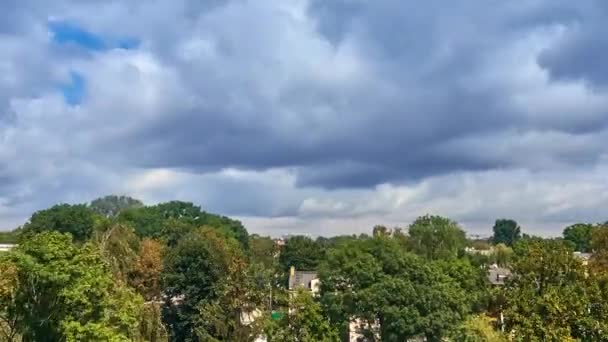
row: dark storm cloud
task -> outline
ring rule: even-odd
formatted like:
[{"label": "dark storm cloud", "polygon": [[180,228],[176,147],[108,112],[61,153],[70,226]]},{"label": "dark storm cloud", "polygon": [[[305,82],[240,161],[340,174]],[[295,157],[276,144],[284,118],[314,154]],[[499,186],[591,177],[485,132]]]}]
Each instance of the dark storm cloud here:
[{"label": "dark storm cloud", "polygon": [[[605,25],[608,6],[603,1],[469,1],[456,4],[443,1],[249,0],[118,2],[61,0],[50,2],[8,0],[0,13],[0,205],[24,212],[62,200],[87,200],[101,192],[132,190],[166,199],[181,193],[206,201],[215,210],[254,216],[298,215],[299,211],[331,216],[332,201],[342,216],[383,211],[365,208],[363,197],[388,191],[386,207],[393,207],[390,201],[405,202],[419,210],[447,208],[440,196],[453,198],[458,205],[495,192],[510,193],[500,185],[513,173],[524,175],[508,184],[515,188],[542,173],[564,170],[537,190],[553,199],[553,189],[579,172],[599,173],[605,166],[608,117],[607,68],[602,57],[608,50]],[[494,214],[507,207],[534,213],[547,209],[539,218],[570,220],[585,212],[596,217],[602,201],[557,210],[552,199],[529,205],[538,195],[530,194],[522,200],[486,208],[453,211],[470,220],[488,219],[480,213],[485,209]],[[67,45],[54,40],[51,22],[74,23],[76,32],[88,32],[109,46],[94,51],[69,39]],[[71,72],[82,76],[87,94],[78,106],[64,104],[60,85],[68,83]],[[290,175],[279,184],[222,173],[227,167],[249,172],[274,181],[277,173]],[[133,186],[154,169],[173,170],[166,175]],[[451,175],[489,173],[491,179],[473,177],[469,185]],[[121,49],[122,36],[137,42],[130,50]],[[169,178],[186,176],[194,183],[177,185]],[[342,206],[350,194],[351,190],[360,196]],[[377,185],[403,187],[393,191]],[[579,178],[568,191],[585,182]],[[423,203],[406,202],[409,195]],[[224,193],[239,193],[237,199]]]},{"label": "dark storm cloud", "polygon": [[[128,158],[145,167],[175,167],[206,172],[231,167],[260,170],[276,167],[297,167],[298,185],[332,188],[373,186],[380,183],[418,180],[433,175],[462,171],[476,171],[507,167],[528,167],[524,158],[503,153],[498,161],[493,150],[481,148],[486,142],[480,139],[477,155],[450,145],[450,141],[502,134],[505,143],[519,139],[518,134],[558,131],[576,135],[602,131],[608,122],[603,109],[579,113],[556,109],[553,114],[537,113],[534,102],[522,109],[513,103],[515,89],[500,79],[482,83],[488,73],[514,67],[493,60],[530,35],[561,25],[567,28],[586,20],[589,13],[587,6],[576,7],[565,2],[549,2],[526,6],[480,1],[457,7],[444,6],[443,2],[433,1],[424,4],[398,1],[363,2],[313,1],[308,10],[322,38],[331,44],[330,54],[349,44],[356,45],[356,57],[366,65],[367,79],[346,80],[346,84],[332,84],[323,79],[301,76],[298,70],[281,64],[281,60],[297,55],[275,56],[275,43],[286,39],[282,31],[300,29],[288,17],[269,15],[263,5],[228,3],[208,8],[192,20],[190,28],[195,34],[205,34],[214,56],[186,62],[174,54],[165,58],[200,101],[187,110],[176,110],[170,107],[156,118],[143,123],[127,138],[134,154]],[[531,146],[530,151],[568,165],[593,160],[593,155],[583,159],[580,154],[548,150]],[[248,9],[268,21],[249,30],[250,36],[245,38],[243,29],[223,25],[230,19],[239,20]],[[261,89],[269,84],[277,84],[270,95]],[[322,66],[326,74],[333,74],[332,65]],[[284,77],[292,78],[287,84]]]}]

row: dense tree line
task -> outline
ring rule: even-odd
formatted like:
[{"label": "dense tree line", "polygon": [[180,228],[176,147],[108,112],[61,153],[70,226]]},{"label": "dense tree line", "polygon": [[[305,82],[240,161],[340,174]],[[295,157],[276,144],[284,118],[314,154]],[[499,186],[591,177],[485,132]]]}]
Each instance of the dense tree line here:
[{"label": "dense tree line", "polygon": [[[11,251],[0,254],[0,341],[254,341],[262,336],[268,341],[342,341],[354,328],[362,341],[608,341],[608,230],[606,224],[575,224],[564,229],[562,238],[546,239],[525,234],[515,220],[497,219],[490,239],[469,240],[458,223],[445,217],[427,215],[417,219],[405,229],[375,226],[370,235],[325,237],[292,236],[280,244],[268,236],[250,235],[239,221],[206,212],[190,202],[173,201],[150,206],[127,196],[109,196],[84,204],[60,204],[34,213],[22,227],[0,236],[1,242],[19,244]],[[319,293],[286,287],[291,266],[299,270],[317,271],[320,281]],[[487,269],[498,266],[509,269],[512,275],[503,286],[491,285]],[[588,261],[574,251],[590,253]]]}]

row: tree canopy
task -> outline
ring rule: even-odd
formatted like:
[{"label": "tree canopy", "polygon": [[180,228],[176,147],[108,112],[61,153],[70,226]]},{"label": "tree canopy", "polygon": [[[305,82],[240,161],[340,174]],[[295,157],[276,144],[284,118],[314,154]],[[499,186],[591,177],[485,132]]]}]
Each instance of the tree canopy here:
[{"label": "tree canopy", "polygon": [[92,201],[91,202],[89,207],[96,213],[105,217],[114,217],[118,215],[121,211],[131,208],[136,208],[143,207],[143,202],[137,199],[127,196],[108,195],[104,197],[98,198]]},{"label": "tree canopy", "polygon": [[590,252],[591,248],[591,240],[593,231],[595,227],[591,224],[578,223],[573,225],[566,227],[563,232],[563,239],[572,243],[576,251],[585,252]]},{"label": "tree canopy", "polygon": [[75,241],[84,241],[90,238],[93,233],[96,220],[96,214],[87,205],[83,204],[72,205],[68,204],[59,204],[47,209],[38,211],[32,215],[29,221],[23,227],[23,234],[35,233],[39,233],[47,231],[55,231],[63,233],[70,233]]},{"label": "tree canopy", "polygon": [[18,285],[13,290],[13,298],[7,309],[7,315],[10,320],[14,320],[17,331],[26,341],[67,341],[97,340],[127,341],[137,336],[136,327],[142,300],[131,290],[123,286],[116,286],[107,267],[98,251],[90,243],[80,247],[73,244],[70,236],[56,232],[44,232],[23,241],[16,249],[2,258],[11,264],[13,270],[11,274]]},{"label": "tree canopy", "polygon": [[508,246],[512,246],[517,240],[521,238],[521,229],[517,222],[511,219],[497,219],[493,227],[493,242],[496,244],[502,243]]},{"label": "tree canopy", "polygon": [[[127,196],[107,196],[86,204],[60,204],[35,213],[22,228],[4,235],[19,245],[0,255],[0,341],[134,341],[138,342],[225,341],[253,342],[261,338],[271,341],[329,342],[351,340],[380,341],[608,341],[608,230],[605,225],[577,224],[564,229],[564,239],[550,239],[522,234],[516,221],[497,219],[493,238],[468,240],[460,224],[446,217],[428,215],[417,218],[406,230],[377,225],[367,234],[326,237],[289,236],[283,240],[248,233],[240,221],[203,211],[199,205],[178,200],[147,206]],[[510,276],[504,281],[493,281],[498,271]],[[288,277],[304,286],[289,288]],[[290,267],[306,272],[291,274]],[[592,254],[577,254],[574,249]]]},{"label": "tree canopy", "polygon": [[460,251],[464,250],[466,243],[466,239],[465,232],[460,228],[456,222],[444,217],[427,215],[418,218],[409,226],[409,238],[413,251],[430,259],[451,258],[456,257]]}]

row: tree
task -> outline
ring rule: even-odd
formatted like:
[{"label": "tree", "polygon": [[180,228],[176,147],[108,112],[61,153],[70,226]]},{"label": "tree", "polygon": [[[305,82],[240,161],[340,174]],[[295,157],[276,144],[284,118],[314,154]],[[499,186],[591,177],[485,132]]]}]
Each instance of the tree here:
[{"label": "tree", "polygon": [[495,320],[485,315],[477,315],[469,316],[467,320],[452,333],[451,337],[453,341],[470,342],[476,342],[480,341],[489,342],[506,342],[507,340],[495,327]]},{"label": "tree", "polygon": [[214,340],[212,338],[223,340],[233,340],[231,336],[241,336],[250,334],[249,328],[243,326],[240,317],[243,312],[252,312],[261,296],[252,284],[244,257],[237,241],[214,229],[204,228],[188,234],[166,255],[162,276],[167,297],[167,308],[164,314],[165,320],[169,326],[172,339],[180,341]]},{"label": "tree", "polygon": [[169,244],[174,244],[181,236],[175,235],[181,233],[186,234],[196,228],[203,226],[211,227],[235,238],[245,250],[248,246],[248,233],[240,221],[230,219],[230,218],[204,212],[200,207],[189,202],[177,201],[172,201],[150,206],[126,209],[120,212],[119,217],[119,221],[131,224],[140,237],[165,238]]},{"label": "tree", "polygon": [[162,319],[162,302],[156,301],[149,301],[144,304],[141,320],[139,326],[139,335],[141,342],[164,342],[169,341],[169,335]]},{"label": "tree", "polygon": [[91,237],[93,233],[96,220],[96,214],[89,208],[85,205],[81,204],[75,205],[63,204],[59,204],[47,209],[39,211],[33,214],[28,223],[23,226],[23,234],[39,233],[47,231],[55,231],[63,233],[70,233],[75,241],[83,242]]},{"label": "tree", "polygon": [[95,232],[92,241],[98,248],[103,258],[109,265],[114,277],[126,283],[128,274],[134,269],[140,242],[133,229],[128,225],[115,222],[112,220],[103,219],[96,226]]},{"label": "tree", "polygon": [[513,250],[509,247],[502,243],[498,243],[495,247],[494,251],[491,256],[493,262],[500,266],[505,267],[509,265],[513,257]]},{"label": "tree", "polygon": [[510,247],[519,239],[521,238],[521,229],[517,222],[513,220],[509,219],[497,219],[493,227],[493,236],[492,241],[496,244],[502,243]]},{"label": "tree", "polygon": [[15,265],[17,285],[9,312],[9,318],[14,319],[20,334],[25,341],[67,341],[96,340],[127,341],[136,336],[136,328],[142,300],[130,290],[114,282],[107,266],[96,249],[88,243],[81,247],[72,244],[70,235],[53,232],[44,232],[23,240],[18,247],[8,253],[8,259]]},{"label": "tree", "polygon": [[323,315],[321,307],[307,290],[299,289],[291,298],[288,313],[277,322],[270,321],[265,330],[269,342],[329,342],[340,341],[338,332]]},{"label": "tree", "polygon": [[132,226],[139,237],[158,237],[163,228],[166,221],[161,212],[160,212],[153,207],[144,206],[146,207],[135,207],[123,210],[118,214],[118,220],[122,223],[128,224]]},{"label": "tree", "polygon": [[529,341],[563,341],[578,337],[584,340],[596,340],[582,337],[593,335],[594,332],[585,331],[583,336],[579,336],[581,323],[589,319],[599,322],[589,315],[590,303],[586,283],[586,273],[581,263],[573,254],[571,246],[561,240],[539,240],[529,242],[526,247],[517,258],[513,266],[513,277],[506,289],[507,306],[505,312],[507,330],[515,332],[518,338]]},{"label": "tree", "polygon": [[566,227],[563,232],[563,236],[564,240],[571,242],[573,244],[576,251],[585,252],[590,252],[590,246],[592,234],[594,229],[594,225],[588,224],[578,223],[573,225]]},{"label": "tree", "polygon": [[18,243],[19,237],[21,230],[22,229],[17,229],[12,231],[0,232],[0,244],[14,244]]},{"label": "tree", "polygon": [[0,337],[0,341],[17,341],[18,330],[17,323],[19,320],[18,314],[14,311],[17,309],[15,300],[18,284],[17,273],[17,269],[15,264],[9,260],[9,258],[0,256]]},{"label": "tree", "polygon": [[116,217],[122,211],[126,209],[143,207],[143,203],[139,200],[126,196],[109,195],[104,197],[98,198],[92,201],[91,202],[89,207],[95,212],[100,215],[108,218],[112,217]]},{"label": "tree", "polygon": [[438,341],[457,325],[465,314],[470,310],[465,291],[455,280],[441,273],[439,269],[424,259],[405,251],[397,240],[384,238],[369,239],[353,241],[328,250],[327,257],[320,267],[321,290],[321,302],[330,319],[332,325],[345,330],[349,322],[356,319],[360,322],[360,332],[372,340],[378,333],[381,341],[402,341],[423,336],[430,341]]},{"label": "tree", "polygon": [[468,259],[441,259],[432,262],[432,266],[441,274],[448,276],[454,280],[464,292],[467,298],[466,302],[469,306],[469,311],[479,312],[486,308],[489,295],[487,283],[487,276],[486,269],[474,266]]},{"label": "tree", "polygon": [[427,215],[418,218],[410,225],[409,230],[410,241],[413,249],[416,253],[424,256],[429,259],[449,258],[456,257],[460,251],[464,250],[466,243],[466,239],[464,231],[459,227],[457,223],[449,219],[438,216]]},{"label": "tree", "polygon": [[141,294],[146,301],[160,300],[162,294],[161,277],[163,266],[163,262],[164,246],[157,241],[150,239],[144,239],[141,243],[135,264],[129,275],[129,284]]},{"label": "tree", "polygon": [[258,263],[264,265],[265,268],[275,270],[278,266],[278,257],[279,249],[273,240],[269,237],[262,237],[256,234],[250,236],[249,241],[249,253],[250,259],[252,263]]},{"label": "tree", "polygon": [[294,236],[287,239],[287,240],[282,248],[280,253],[279,262],[283,271],[287,271],[292,266],[299,270],[316,270],[323,257],[323,250],[317,242],[305,236]]},{"label": "tree", "polygon": [[590,243],[590,248],[592,252],[592,256],[590,262],[590,268],[596,273],[604,273],[608,275],[608,226],[603,225],[598,227],[592,231],[592,235]]}]

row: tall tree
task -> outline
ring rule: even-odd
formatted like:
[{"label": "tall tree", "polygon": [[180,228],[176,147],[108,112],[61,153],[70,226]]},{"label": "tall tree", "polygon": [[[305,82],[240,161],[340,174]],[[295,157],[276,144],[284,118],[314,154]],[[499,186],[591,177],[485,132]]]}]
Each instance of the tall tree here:
[{"label": "tall tree", "polygon": [[20,320],[20,316],[17,311],[16,300],[16,296],[18,284],[17,272],[18,272],[16,265],[6,256],[0,256],[0,341],[6,341],[10,342],[14,341],[18,341],[18,329],[17,324]]},{"label": "tall tree", "polygon": [[563,232],[563,236],[564,240],[571,242],[573,244],[576,251],[585,252],[590,252],[590,247],[592,235],[594,229],[594,225],[582,223],[578,223],[573,225],[566,227]]},{"label": "tall tree", "polygon": [[[513,266],[513,276],[505,291],[507,302],[505,313],[507,329],[515,333],[518,338],[528,341],[562,341],[580,338],[585,341],[599,340],[591,337],[601,334],[603,318],[593,313],[587,283],[588,279],[584,268],[579,260],[573,255],[573,251],[570,245],[561,240],[536,240],[528,243],[520,252]],[[580,329],[586,325],[587,329]]]},{"label": "tall tree", "polygon": [[264,265],[265,268],[270,269],[276,269],[278,266],[278,257],[279,249],[273,240],[269,237],[262,237],[256,234],[250,236],[249,243],[249,253],[250,259],[252,263],[258,263]]},{"label": "tall tree", "polygon": [[493,227],[493,242],[496,244],[502,243],[510,247],[519,239],[521,238],[521,229],[517,222],[511,219],[497,219]]},{"label": "tall tree", "polygon": [[410,225],[409,230],[410,242],[414,251],[418,254],[422,255],[430,259],[451,258],[457,256],[459,251],[463,250],[466,244],[466,240],[465,233],[456,222],[444,217],[427,215],[418,218]]},{"label": "tall tree", "polygon": [[38,233],[48,231],[55,231],[63,233],[70,233],[75,241],[84,241],[90,238],[93,233],[96,220],[96,214],[84,204],[73,205],[65,204],[59,204],[47,209],[39,211],[33,214],[28,222],[23,226],[23,234]]},{"label": "tall tree", "polygon": [[231,336],[242,336],[248,334],[249,328],[243,326],[240,319],[242,313],[253,311],[259,295],[250,284],[245,259],[237,241],[214,229],[207,228],[195,231],[180,240],[176,247],[170,250],[165,259],[163,273],[163,280],[168,301],[164,317],[170,328],[172,341],[203,341],[216,339],[223,340],[230,340]]},{"label": "tall tree", "polygon": [[491,260],[499,266],[505,267],[509,265],[513,257],[513,249],[509,247],[502,243],[496,245],[494,250],[490,257],[491,257]]},{"label": "tall tree", "polygon": [[285,244],[281,250],[279,259],[282,270],[286,271],[292,266],[300,270],[316,270],[320,261],[322,260],[324,251],[318,243],[310,238],[305,236],[293,236],[286,240]]},{"label": "tall tree", "polygon": [[288,313],[277,322],[270,321],[266,329],[266,333],[269,342],[335,342],[340,341],[338,332],[323,315],[321,307],[314,299],[310,292],[300,288],[292,297],[289,303],[289,308]]},{"label": "tall tree", "polygon": [[143,296],[146,301],[150,301],[159,300],[162,295],[161,276],[163,268],[163,264],[164,246],[157,241],[150,239],[145,239],[141,242],[138,255],[136,259],[134,267],[130,270],[129,279],[129,284],[139,292]]},{"label": "tall tree", "polygon": [[134,231],[129,225],[118,223],[113,220],[104,219],[96,225],[95,232],[92,241],[99,249],[101,254],[110,267],[112,272],[116,278],[124,282],[127,281],[128,274],[132,271],[135,266],[140,241]]},{"label": "tall tree", "polygon": [[134,208],[143,207],[143,202],[137,199],[127,196],[108,195],[103,197],[98,198],[92,201],[91,202],[89,207],[95,212],[100,215],[106,217],[115,217],[122,211],[130,208]]},{"label": "tall tree", "polygon": [[240,221],[234,220],[227,217],[213,214],[202,211],[200,207],[189,202],[177,201],[172,201],[150,206],[126,209],[119,214],[119,220],[130,223],[134,227],[137,234],[142,237],[165,238],[169,244],[174,244],[177,238],[182,237],[175,234],[187,233],[194,229],[203,226],[211,227],[230,235],[238,241],[245,250],[248,246],[248,233]]},{"label": "tall tree", "polygon": [[52,232],[45,232],[23,240],[18,247],[9,253],[9,258],[16,268],[17,285],[9,317],[16,320],[19,332],[25,341],[61,341],[100,340],[127,341],[137,336],[136,328],[142,303],[141,298],[128,289],[115,283],[107,266],[98,252],[92,245],[87,244],[81,247],[73,245],[69,235]]},{"label": "tall tree", "polygon": [[333,326],[340,327],[344,331],[351,320],[358,320],[360,324],[359,331],[373,341],[379,333],[381,341],[400,341],[423,337],[430,341],[439,341],[451,330],[460,323],[461,319],[469,309],[465,292],[455,280],[441,273],[439,269],[420,257],[406,252],[396,239],[379,238],[359,240],[344,244],[328,251],[327,257],[320,270],[322,303],[331,320]]},{"label": "tall tree", "polygon": [[475,315],[468,317],[466,321],[451,334],[451,338],[455,341],[468,342],[476,342],[480,341],[487,342],[504,342],[508,341],[506,337],[501,334],[495,327],[495,320],[483,314],[479,315]]},{"label": "tall tree", "polygon": [[597,226],[592,232],[592,235],[590,243],[590,248],[592,252],[592,256],[590,262],[590,266],[592,270],[596,273],[602,273],[608,275],[608,225]]}]

